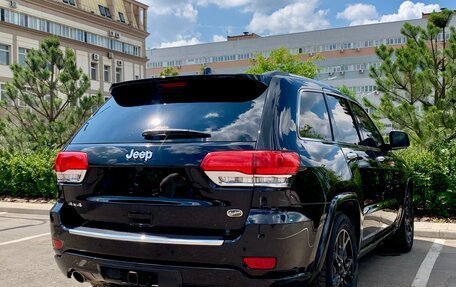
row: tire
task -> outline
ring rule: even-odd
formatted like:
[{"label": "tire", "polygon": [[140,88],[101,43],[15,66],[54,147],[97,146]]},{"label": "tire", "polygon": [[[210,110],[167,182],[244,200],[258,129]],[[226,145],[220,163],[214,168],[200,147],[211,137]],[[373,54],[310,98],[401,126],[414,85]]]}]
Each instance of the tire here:
[{"label": "tire", "polygon": [[413,210],[412,197],[410,192],[408,192],[405,199],[404,209],[404,213],[399,227],[395,234],[385,242],[385,248],[389,251],[401,253],[407,253],[412,249],[414,240],[414,217]]},{"label": "tire", "polygon": [[[323,287],[357,287],[358,271],[358,251],[357,242],[354,230],[354,226],[350,219],[343,213],[338,213],[336,217],[331,235],[325,260],[323,267],[312,286]],[[337,246],[341,247],[345,241],[345,248],[337,248]]]}]

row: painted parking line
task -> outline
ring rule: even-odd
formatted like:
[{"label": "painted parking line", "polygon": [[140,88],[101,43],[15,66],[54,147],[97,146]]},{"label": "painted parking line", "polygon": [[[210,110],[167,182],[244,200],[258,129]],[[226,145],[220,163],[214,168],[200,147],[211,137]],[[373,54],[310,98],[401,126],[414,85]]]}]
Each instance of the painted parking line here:
[{"label": "painted parking line", "polygon": [[0,245],[1,246],[12,244],[29,240],[34,239],[39,237],[48,236],[51,234],[49,233],[42,233],[44,234],[40,234],[32,236],[26,237],[19,239],[5,242],[1,242]]},{"label": "painted parking line", "polygon": [[414,287],[426,287],[435,263],[444,245],[445,240],[441,239],[435,239],[433,243],[421,265],[411,286]]}]

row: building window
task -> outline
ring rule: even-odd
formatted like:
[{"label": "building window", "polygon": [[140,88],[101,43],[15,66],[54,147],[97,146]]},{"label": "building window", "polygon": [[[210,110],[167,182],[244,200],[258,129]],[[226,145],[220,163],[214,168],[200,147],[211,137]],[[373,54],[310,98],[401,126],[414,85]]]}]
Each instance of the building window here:
[{"label": "building window", "polygon": [[90,73],[91,77],[91,80],[96,80],[99,78],[97,77],[98,71],[98,64],[92,62],[91,65],[91,69]]},{"label": "building window", "polygon": [[76,0],[63,0],[64,3],[74,6],[76,6],[75,1]]},{"label": "building window", "polygon": [[6,97],[5,84],[1,83],[0,84],[0,101],[2,101],[6,99]]},{"label": "building window", "polygon": [[110,12],[109,8],[105,7],[106,17],[111,18],[112,18],[112,16]]},{"label": "building window", "polygon": [[9,65],[10,63],[10,46],[6,45],[0,44],[0,65]]},{"label": "building window", "polygon": [[4,83],[0,83],[0,100],[3,101],[7,101],[7,104],[10,106],[14,106],[14,105],[13,101],[9,100],[6,95],[6,85]]},{"label": "building window", "polygon": [[116,73],[115,77],[116,79],[116,83],[121,82],[122,80],[122,68],[116,68]]},{"label": "building window", "polygon": [[97,6],[99,7],[100,14],[103,16],[106,16],[105,7],[101,5]]},{"label": "building window", "polygon": [[[103,36],[90,33],[82,30],[35,17],[2,8],[0,8],[0,20],[9,23],[56,35],[91,44],[103,47],[109,49],[136,56],[141,56],[141,47],[136,46]],[[112,17],[109,8],[100,5],[100,13],[103,13],[105,17]],[[69,4],[73,1],[68,0]]]},{"label": "building window", "polygon": [[107,7],[101,5],[97,5],[99,6],[99,10],[101,15],[109,18],[112,18],[112,16],[108,7]]},{"label": "building window", "polygon": [[108,65],[104,65],[104,82],[111,82],[111,67]]},{"label": "building window", "polygon": [[[92,114],[96,112],[98,109],[99,107],[96,103],[95,105],[91,107],[91,110]],[[96,99],[97,97],[97,95],[95,94],[90,94],[89,97],[93,98],[91,99]]]},{"label": "building window", "polygon": [[25,66],[25,62],[27,54],[29,50],[25,48],[19,48],[18,51],[18,64],[24,66]]},{"label": "building window", "polygon": [[121,12],[118,13],[119,15],[120,22],[125,23],[126,23],[124,14]]}]

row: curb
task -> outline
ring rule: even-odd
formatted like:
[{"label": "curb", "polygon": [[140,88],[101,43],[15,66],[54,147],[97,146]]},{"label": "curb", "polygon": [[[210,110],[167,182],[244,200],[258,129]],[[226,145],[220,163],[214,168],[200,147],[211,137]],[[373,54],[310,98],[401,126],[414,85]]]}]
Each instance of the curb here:
[{"label": "curb", "polygon": [[456,231],[440,230],[425,230],[415,229],[414,233],[415,237],[438,238],[436,239],[456,239]]}]

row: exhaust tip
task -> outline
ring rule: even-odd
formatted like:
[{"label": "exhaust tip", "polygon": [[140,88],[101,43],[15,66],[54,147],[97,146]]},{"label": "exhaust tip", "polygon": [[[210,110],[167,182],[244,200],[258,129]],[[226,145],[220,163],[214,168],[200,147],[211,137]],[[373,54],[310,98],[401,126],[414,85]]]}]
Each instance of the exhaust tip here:
[{"label": "exhaust tip", "polygon": [[80,273],[76,271],[72,273],[73,278],[80,283],[84,283],[85,281],[85,277]]}]

